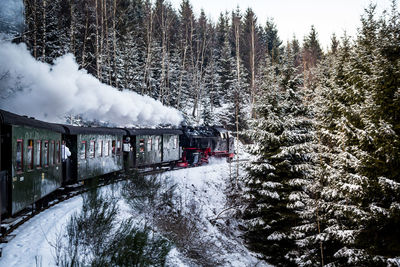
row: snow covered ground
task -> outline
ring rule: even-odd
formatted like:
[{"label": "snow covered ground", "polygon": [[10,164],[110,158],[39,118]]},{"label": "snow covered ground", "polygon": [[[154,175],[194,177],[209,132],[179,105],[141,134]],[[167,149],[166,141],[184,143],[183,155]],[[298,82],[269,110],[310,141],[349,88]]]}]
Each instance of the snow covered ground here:
[{"label": "snow covered ground", "polygon": [[[269,266],[264,262],[260,262],[253,253],[249,252],[243,245],[238,232],[228,231],[229,227],[223,224],[228,220],[224,216],[231,216],[229,211],[222,213],[219,217],[224,219],[213,220],[227,207],[227,194],[230,171],[230,165],[223,160],[212,160],[209,165],[195,168],[183,169],[172,171],[162,174],[160,178],[171,184],[175,184],[175,195],[180,202],[183,211],[188,214],[193,211],[197,213],[196,221],[200,239],[207,247],[207,255],[213,256],[211,260],[223,266]],[[3,249],[3,255],[0,259],[0,266],[54,266],[54,244],[57,237],[62,231],[72,214],[81,210],[82,198],[78,196],[55,206],[43,212],[24,224],[15,231],[16,237],[9,242]],[[200,266],[196,262],[188,258],[175,247],[170,252],[167,258],[167,266]],[[119,202],[119,217],[124,218],[131,216],[139,223],[143,222],[145,216],[134,210],[121,198]],[[121,182],[113,192],[117,194],[125,182]],[[111,185],[107,188],[103,188],[103,192],[111,191]],[[234,219],[229,220],[234,226]],[[232,164],[232,173],[234,173],[234,165]]]},{"label": "snow covered ground", "polygon": [[78,196],[50,208],[39,214],[21,226],[16,231],[12,232],[17,236],[4,246],[2,258],[0,258],[0,266],[54,266],[54,259],[53,255],[54,251],[53,247],[57,234],[61,232],[62,227],[68,222],[72,214],[81,210],[82,204],[82,198]]}]

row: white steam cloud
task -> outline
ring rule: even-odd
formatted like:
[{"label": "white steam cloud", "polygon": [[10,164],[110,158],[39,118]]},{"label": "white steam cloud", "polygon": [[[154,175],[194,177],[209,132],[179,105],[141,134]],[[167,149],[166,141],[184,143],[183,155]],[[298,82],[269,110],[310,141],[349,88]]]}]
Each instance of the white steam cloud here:
[{"label": "white steam cloud", "polygon": [[50,122],[65,122],[64,118],[65,114],[83,114],[84,119],[106,121],[120,126],[169,124],[178,125],[182,119],[182,115],[178,110],[164,106],[158,101],[146,96],[142,96],[132,91],[120,91],[110,86],[103,84],[96,78],[83,70],[79,70],[73,55],[69,54],[59,58],[51,65],[37,61],[31,56],[24,44],[15,45],[8,42],[0,42],[0,108],[22,115],[26,115]]}]

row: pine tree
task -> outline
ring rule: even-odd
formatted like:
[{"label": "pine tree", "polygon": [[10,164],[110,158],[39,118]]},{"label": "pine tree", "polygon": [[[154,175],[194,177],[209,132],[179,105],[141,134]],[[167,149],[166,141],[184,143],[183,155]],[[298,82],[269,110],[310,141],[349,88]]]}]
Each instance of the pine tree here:
[{"label": "pine tree", "polygon": [[400,35],[399,31],[400,21],[400,15],[396,7],[395,0],[389,18],[382,17],[378,20],[374,19],[375,11],[373,6],[366,10],[366,13],[362,19],[362,29],[357,41],[358,56],[362,62],[359,70],[363,75],[365,95],[361,115],[360,115],[366,134],[360,136],[360,165],[357,170],[360,174],[368,177],[368,182],[364,185],[365,195],[363,206],[370,215],[363,223],[363,228],[356,242],[357,246],[366,251],[370,257],[369,259],[372,264],[376,264],[382,261],[384,265],[388,264],[387,259],[400,255],[400,232],[397,226],[400,221],[400,135],[399,98],[400,78],[400,58],[399,54],[400,48]]},{"label": "pine tree", "polygon": [[272,61],[272,63],[279,63],[281,54],[282,52],[282,47],[281,49],[282,42],[279,37],[277,27],[272,18],[267,19],[267,20],[264,32],[266,45],[267,49],[267,52]]},{"label": "pine tree", "polygon": [[250,136],[255,143],[251,152],[255,157],[249,167],[249,176],[247,181],[249,204],[244,217],[248,222],[249,228],[246,235],[249,246],[256,251],[262,253],[270,263],[280,266],[295,266],[299,262],[300,250],[298,243],[302,242],[306,235],[310,235],[310,227],[316,231],[316,227],[311,223],[309,206],[311,202],[308,189],[312,182],[311,170],[312,166],[312,159],[311,155],[313,122],[309,119],[309,112],[304,104],[299,87],[301,80],[296,79],[295,71],[286,72],[289,77],[282,79],[274,73],[277,67],[268,63],[256,108],[258,118],[251,123]]},{"label": "pine tree", "polygon": [[309,35],[304,38],[303,47],[303,56],[304,68],[307,70],[316,66],[319,60],[323,59],[322,58],[323,53],[319,43],[316,30],[314,26],[312,26]]}]

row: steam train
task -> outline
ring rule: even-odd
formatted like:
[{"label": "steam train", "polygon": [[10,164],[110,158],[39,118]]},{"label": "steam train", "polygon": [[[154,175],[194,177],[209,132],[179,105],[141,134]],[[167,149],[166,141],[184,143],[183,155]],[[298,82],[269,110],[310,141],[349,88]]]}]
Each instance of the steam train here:
[{"label": "steam train", "polygon": [[5,217],[9,219],[32,205],[40,205],[48,201],[49,196],[59,189],[68,185],[83,183],[88,180],[108,174],[136,169],[161,167],[165,166],[169,168],[195,166],[207,163],[210,156],[225,157],[229,159],[233,157],[233,139],[229,136],[228,131],[221,127],[184,127],[177,129],[166,128],[158,129],[117,128],[95,127],[81,127],[43,122],[35,119],[0,110],[0,204],[1,212],[0,221],[3,222]]}]

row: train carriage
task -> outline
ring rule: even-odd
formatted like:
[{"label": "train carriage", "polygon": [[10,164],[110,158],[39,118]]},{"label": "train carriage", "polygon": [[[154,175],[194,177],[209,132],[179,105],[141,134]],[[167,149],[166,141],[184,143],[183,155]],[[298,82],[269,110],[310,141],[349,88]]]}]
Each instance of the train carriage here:
[{"label": "train carriage", "polygon": [[61,186],[62,180],[61,148],[62,142],[61,136],[65,129],[57,125],[40,121],[1,110],[0,109],[1,131],[1,148],[0,173],[1,195],[1,214],[13,215],[48,195]]},{"label": "train carriage", "polygon": [[82,127],[67,125],[62,125],[65,129],[66,133],[62,136],[66,146],[65,149],[71,153],[65,160],[64,182],[68,182],[81,181],[95,177],[123,170],[123,161],[122,148],[123,136],[127,133],[123,130],[114,128],[94,127]]},{"label": "train carriage", "polygon": [[149,166],[159,166],[174,163],[180,160],[180,155],[179,136],[182,132],[176,129],[135,129],[126,129],[128,135],[126,139],[129,144],[130,149],[126,151],[125,155],[126,165],[128,169],[148,167]]}]

